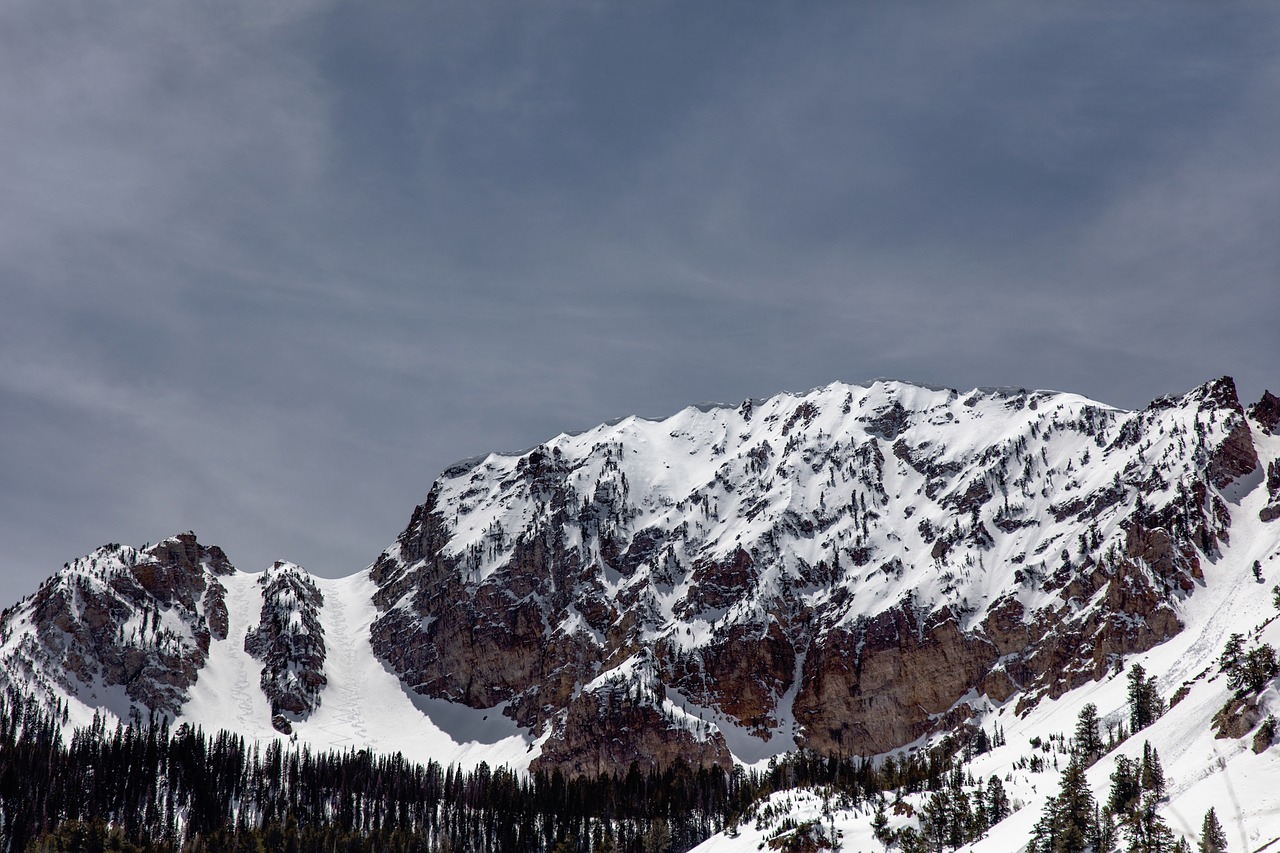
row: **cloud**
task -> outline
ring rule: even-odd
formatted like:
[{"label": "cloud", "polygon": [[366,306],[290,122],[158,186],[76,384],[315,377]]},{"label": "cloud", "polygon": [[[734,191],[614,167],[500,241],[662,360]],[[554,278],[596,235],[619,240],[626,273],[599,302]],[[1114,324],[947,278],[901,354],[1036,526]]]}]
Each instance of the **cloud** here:
[{"label": "cloud", "polygon": [[916,7],[832,4],[716,6],[694,4],[224,3],[208,6],[18,0],[0,11],[0,363],[1,598],[13,598],[42,573],[103,541],[144,541],[192,527],[249,569],[283,556],[333,575],[360,566],[392,539],[437,472],[460,456],[523,446],[629,412],[658,416],[706,398],[728,401],[884,374],[954,386],[1015,384],[1071,390],[1130,407],[1228,371],[1258,395],[1280,346],[1266,322],[1278,312],[1276,57],[1280,13],[1263,5],[1225,12],[1195,4],[926,4]]}]

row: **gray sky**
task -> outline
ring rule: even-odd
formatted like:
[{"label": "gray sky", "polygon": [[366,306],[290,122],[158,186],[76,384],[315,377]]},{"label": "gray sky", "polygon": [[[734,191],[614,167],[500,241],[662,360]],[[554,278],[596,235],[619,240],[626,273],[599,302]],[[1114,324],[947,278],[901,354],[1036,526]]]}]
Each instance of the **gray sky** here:
[{"label": "gray sky", "polygon": [[661,416],[703,399],[728,401],[884,375],[963,388],[1003,384],[1070,390],[1128,408],[1229,373],[1251,400],[1280,375],[1280,3],[769,3],[199,2],[8,0],[0,11],[0,604],[15,600],[64,562],[111,540],[139,545],[190,528],[249,571],[284,557],[330,577],[360,569],[395,537],[440,470],[462,456],[521,447],[627,413]]}]

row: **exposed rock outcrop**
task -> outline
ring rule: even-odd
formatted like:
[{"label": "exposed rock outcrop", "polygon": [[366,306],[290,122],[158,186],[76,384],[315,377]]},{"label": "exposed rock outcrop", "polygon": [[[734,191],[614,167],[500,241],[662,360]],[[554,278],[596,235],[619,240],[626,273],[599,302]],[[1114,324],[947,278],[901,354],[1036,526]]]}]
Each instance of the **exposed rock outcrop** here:
[{"label": "exposed rock outcrop", "polygon": [[[189,531],[141,550],[111,544],[69,564],[45,582],[36,593],[20,603],[5,619],[5,633],[22,624],[31,629],[5,653],[0,680],[19,677],[27,687],[52,700],[60,691],[81,697],[91,705],[104,705],[123,717],[156,713],[175,715],[185,701],[207,658],[212,638],[226,638],[228,613],[224,602],[225,590],[218,579],[235,571],[218,547],[201,545]],[[113,690],[123,691],[127,705],[120,705]]]},{"label": "exposed rock outcrop", "polygon": [[1255,728],[1263,717],[1262,710],[1252,696],[1236,696],[1217,712],[1211,721],[1217,739],[1242,738]]},{"label": "exposed rock outcrop", "polygon": [[1265,482],[1268,494],[1268,504],[1259,511],[1260,519],[1265,522],[1273,521],[1280,517],[1280,460],[1273,459],[1268,464]]},{"label": "exposed rock outcrop", "polygon": [[1260,427],[1263,432],[1268,435],[1280,434],[1280,399],[1269,391],[1264,392],[1263,397],[1249,408],[1249,415]]},{"label": "exposed rock outcrop", "polygon": [[244,643],[245,651],[263,664],[259,685],[270,703],[273,726],[286,733],[291,730],[290,722],[304,718],[319,707],[321,691],[327,683],[324,668],[326,652],[324,633],[319,621],[319,612],[324,603],[322,594],[305,570],[293,564],[277,561],[258,578],[263,600],[259,624],[247,632]]}]

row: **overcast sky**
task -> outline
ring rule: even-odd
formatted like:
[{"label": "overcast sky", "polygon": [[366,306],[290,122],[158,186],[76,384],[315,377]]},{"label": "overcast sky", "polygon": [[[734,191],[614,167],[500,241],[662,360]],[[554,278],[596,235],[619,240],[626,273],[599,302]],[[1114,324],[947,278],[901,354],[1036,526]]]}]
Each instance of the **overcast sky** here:
[{"label": "overcast sky", "polygon": [[285,557],[327,577],[358,571],[391,543],[442,468],[460,457],[522,447],[628,413],[661,417],[699,400],[728,401],[883,375],[950,386],[1009,385],[1068,390],[1128,408],[1229,373],[1249,400],[1280,381],[1280,3],[1220,3],[406,2],[6,0],[0,21],[0,604],[12,602],[65,562],[109,541],[140,545],[191,528],[248,571]]}]

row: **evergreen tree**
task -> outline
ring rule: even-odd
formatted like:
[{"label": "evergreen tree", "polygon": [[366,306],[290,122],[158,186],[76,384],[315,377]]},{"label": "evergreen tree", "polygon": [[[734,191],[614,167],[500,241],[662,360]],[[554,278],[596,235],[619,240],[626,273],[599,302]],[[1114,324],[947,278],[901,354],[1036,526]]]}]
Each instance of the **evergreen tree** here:
[{"label": "evergreen tree", "polygon": [[1103,754],[1104,748],[1100,732],[1100,727],[1097,706],[1093,703],[1088,703],[1082,708],[1078,717],[1075,733],[1075,752],[1086,768],[1090,766]]},{"label": "evergreen tree", "polygon": [[1231,634],[1218,660],[1220,670],[1230,678],[1231,674],[1239,669],[1243,655],[1244,635],[1238,632]]},{"label": "evergreen tree", "polygon": [[893,835],[888,826],[888,819],[883,807],[883,803],[879,803],[873,817],[871,825],[873,830],[873,835],[887,850],[893,840]]},{"label": "evergreen tree", "polygon": [[1242,679],[1243,684],[1252,694],[1257,694],[1266,688],[1267,684],[1280,673],[1280,665],[1277,661],[1275,650],[1271,645],[1264,643],[1250,650],[1245,656]]},{"label": "evergreen tree", "polygon": [[1053,853],[1057,842],[1057,823],[1055,816],[1058,806],[1057,797],[1050,797],[1046,802],[1041,817],[1033,827],[1031,839],[1027,849],[1029,853]]},{"label": "evergreen tree", "polygon": [[1139,664],[1134,664],[1129,673],[1128,698],[1131,733],[1135,733],[1151,724],[1162,712],[1163,708],[1156,689],[1154,675],[1148,678],[1143,667]]},{"label": "evergreen tree", "polygon": [[1124,755],[1116,756],[1116,766],[1111,776],[1112,785],[1107,804],[1113,814],[1120,815],[1127,813],[1138,803],[1142,790],[1140,783],[1138,762]]},{"label": "evergreen tree", "polygon": [[1126,816],[1124,827],[1128,841],[1125,853],[1177,853],[1178,844],[1171,829],[1156,810],[1157,798],[1149,793],[1143,796],[1138,806]]},{"label": "evergreen tree", "polygon": [[897,843],[901,853],[929,853],[930,847],[920,833],[913,827],[908,826],[900,829],[897,835]]},{"label": "evergreen tree", "polygon": [[985,809],[986,819],[988,826],[993,826],[1006,818],[1010,813],[1010,803],[1002,782],[998,776],[993,774],[988,781],[986,792]]},{"label": "evergreen tree", "polygon": [[1205,813],[1201,831],[1201,839],[1198,849],[1199,853],[1220,853],[1227,850],[1228,845],[1225,833],[1216,815],[1215,811],[1212,807]]},{"label": "evergreen tree", "polygon": [[1101,853],[1109,853],[1114,850],[1116,842],[1114,822],[1114,816],[1109,806],[1104,806],[1096,811],[1097,841],[1097,850]]},{"label": "evergreen tree", "polygon": [[644,853],[669,853],[671,846],[671,834],[669,825],[665,819],[658,818],[651,822],[649,830],[645,834],[643,840],[643,847]]},{"label": "evergreen tree", "polygon": [[1061,786],[1052,818],[1056,824],[1055,842],[1051,853],[1084,853],[1088,850],[1096,849],[1097,836],[1094,812],[1095,808],[1093,796],[1085,778],[1083,766],[1073,759],[1063,774]]},{"label": "evergreen tree", "polygon": [[952,833],[952,801],[950,793],[946,790],[940,790],[932,793],[922,806],[920,812],[920,831],[931,850],[943,850],[950,844]]},{"label": "evergreen tree", "polygon": [[1165,793],[1166,783],[1163,770],[1157,750],[1148,742],[1144,742],[1140,773],[1140,784],[1143,790],[1151,792],[1157,800],[1162,799]]}]

